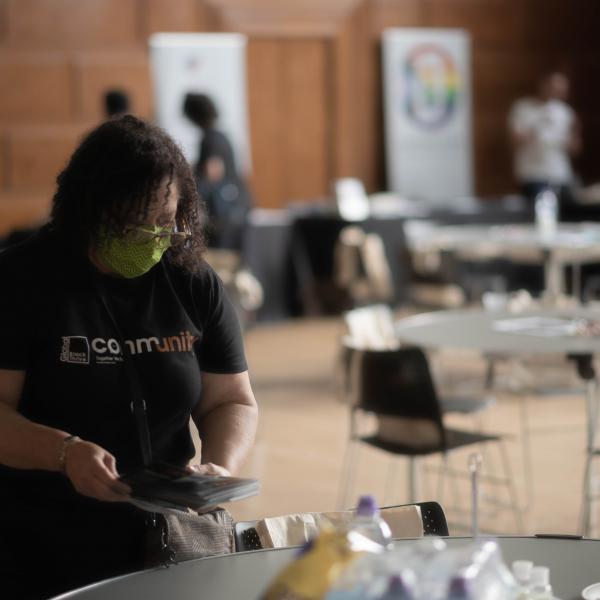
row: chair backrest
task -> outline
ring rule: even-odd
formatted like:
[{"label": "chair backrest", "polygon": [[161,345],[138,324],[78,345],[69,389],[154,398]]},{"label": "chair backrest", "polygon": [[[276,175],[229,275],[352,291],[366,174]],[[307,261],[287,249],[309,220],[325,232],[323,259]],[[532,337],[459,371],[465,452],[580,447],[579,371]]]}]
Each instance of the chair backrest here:
[{"label": "chair backrest", "polygon": [[382,238],[376,233],[367,233],[361,228],[357,226],[347,226],[340,233],[334,249],[334,279],[340,288],[345,289],[355,305],[363,305],[368,302],[383,301],[391,301],[394,296],[394,287],[390,268]]},{"label": "chair backrest", "polygon": [[369,202],[363,182],[355,178],[342,178],[333,181],[333,187],[338,213],[345,221],[361,221],[369,217],[370,210]]},{"label": "chair backrest", "polygon": [[403,347],[395,350],[381,351],[365,350],[361,352],[358,364],[360,371],[359,408],[379,414],[431,420],[442,426],[442,415],[427,358],[422,349],[415,347]]},{"label": "chair backrest", "polygon": [[[449,534],[447,523],[443,509],[439,503],[432,501],[413,503],[420,508],[424,536],[448,536]],[[235,547],[237,552],[256,550],[263,549],[256,529],[257,521],[241,521],[234,524],[234,531]],[[386,509],[399,508],[403,506],[413,506],[413,504],[393,506],[384,507],[380,510],[385,511]]]},{"label": "chair backrest", "polygon": [[442,417],[442,412],[427,358],[422,349],[415,347],[403,347],[393,350],[383,350],[379,351],[357,348],[345,341],[341,359],[347,369],[345,393],[355,413],[357,409],[379,416],[380,435],[388,441],[394,441],[411,445],[425,446],[442,450],[446,447],[446,437]]},{"label": "chair backrest", "polygon": [[355,347],[378,350],[398,348],[399,344],[395,329],[393,314],[389,306],[381,303],[354,309],[344,313],[344,321],[348,330],[350,342]]}]

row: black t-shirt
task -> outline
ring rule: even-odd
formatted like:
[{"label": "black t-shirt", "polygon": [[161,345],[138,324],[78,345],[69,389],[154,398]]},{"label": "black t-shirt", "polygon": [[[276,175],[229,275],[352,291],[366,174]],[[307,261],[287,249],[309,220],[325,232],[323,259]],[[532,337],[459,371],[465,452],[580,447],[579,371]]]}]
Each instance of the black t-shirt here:
[{"label": "black t-shirt", "polygon": [[217,157],[223,159],[224,173],[224,179],[231,181],[237,180],[238,177],[232,147],[228,139],[221,131],[211,128],[207,128],[204,132],[200,145],[200,149],[198,163],[198,169],[203,170],[206,166],[207,162],[212,158]]},{"label": "black t-shirt", "polygon": [[[154,458],[182,465],[195,454],[189,428],[190,413],[201,399],[201,372],[238,373],[246,370],[242,339],[236,316],[215,273],[206,264],[199,274],[192,276],[170,265],[164,260],[140,278],[124,279],[100,274],[86,259],[76,259],[46,230],[0,255],[0,369],[18,369],[27,372],[18,411],[32,421],[61,429],[102,446],[116,457],[118,471],[125,472],[141,464],[138,438],[131,407],[131,390],[123,357],[135,367],[147,407]],[[41,502],[52,500],[81,500],[61,474],[1,467],[0,472],[0,505],[35,494]],[[102,300],[101,289],[124,338],[120,337]]]}]

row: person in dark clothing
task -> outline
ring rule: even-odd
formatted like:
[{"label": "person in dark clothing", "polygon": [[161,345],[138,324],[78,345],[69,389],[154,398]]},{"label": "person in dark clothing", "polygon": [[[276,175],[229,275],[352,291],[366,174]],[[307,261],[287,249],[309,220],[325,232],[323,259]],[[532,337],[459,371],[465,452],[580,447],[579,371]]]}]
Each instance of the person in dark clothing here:
[{"label": "person in dark clothing", "polygon": [[195,468],[205,474],[226,475],[237,470],[250,449],[255,434],[257,409],[249,381],[240,329],[220,280],[202,258],[204,246],[199,199],[191,170],[178,147],[161,129],[129,115],[104,122],[85,138],[58,179],[50,221],[38,234],[0,253],[0,277],[4,283],[0,301],[0,512],[0,578],[4,598],[40,600],[78,586],[143,568],[146,535],[151,524],[148,513],[127,502],[130,490],[118,477],[142,465],[125,360],[136,369],[143,392],[154,459],[190,469],[195,452],[190,431],[190,416],[198,427],[202,443],[201,464]]},{"label": "person in dark clothing", "polygon": [[251,202],[250,196],[246,186],[236,169],[233,149],[226,135],[215,128],[218,112],[214,103],[208,95],[196,93],[188,93],[185,97],[183,107],[184,114],[196,125],[201,128],[203,135],[200,145],[198,162],[195,166],[195,173],[201,198],[205,201],[209,215],[208,232],[208,243],[209,247],[241,250],[244,231]]},{"label": "person in dark clothing", "polygon": [[111,89],[106,92],[104,96],[104,106],[106,117],[111,118],[121,116],[130,113],[130,100],[128,94],[122,90],[118,89]]}]

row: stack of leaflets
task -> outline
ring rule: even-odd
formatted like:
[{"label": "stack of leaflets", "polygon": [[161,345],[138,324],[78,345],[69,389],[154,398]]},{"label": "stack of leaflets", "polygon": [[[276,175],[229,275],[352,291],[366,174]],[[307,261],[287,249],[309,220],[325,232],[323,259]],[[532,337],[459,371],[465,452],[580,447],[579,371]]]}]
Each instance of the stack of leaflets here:
[{"label": "stack of leaflets", "polygon": [[592,319],[573,316],[554,316],[550,317],[542,316],[525,316],[498,320],[493,323],[494,330],[506,333],[523,334],[542,337],[565,337],[569,336],[592,337],[600,336],[600,321]]},{"label": "stack of leaflets", "polygon": [[499,320],[495,321],[493,325],[494,330],[507,333],[522,334],[543,337],[573,336],[578,334],[579,320],[569,317],[555,317],[533,316],[525,316]]},{"label": "stack of leaflets", "polygon": [[154,512],[167,512],[171,510],[187,511],[191,509],[195,511],[202,511],[222,503],[243,499],[258,494],[260,485],[257,480],[232,477],[202,475],[197,473],[189,472],[184,468],[160,462],[155,462],[146,467],[122,476],[121,480],[132,488],[130,502],[143,509]]}]

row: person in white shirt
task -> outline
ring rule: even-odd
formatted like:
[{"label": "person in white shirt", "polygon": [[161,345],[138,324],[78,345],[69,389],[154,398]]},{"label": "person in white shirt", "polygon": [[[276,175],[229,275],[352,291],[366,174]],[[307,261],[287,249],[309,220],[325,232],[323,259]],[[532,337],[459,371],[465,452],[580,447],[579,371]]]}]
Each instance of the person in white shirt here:
[{"label": "person in white shirt", "polygon": [[510,134],[514,149],[514,171],[524,196],[532,201],[541,190],[549,186],[555,190],[561,202],[561,213],[565,204],[569,203],[570,191],[574,177],[570,158],[581,150],[580,126],[575,112],[567,103],[569,92],[569,80],[563,73],[551,72],[540,81],[537,97],[518,99],[511,108],[508,121]]}]

